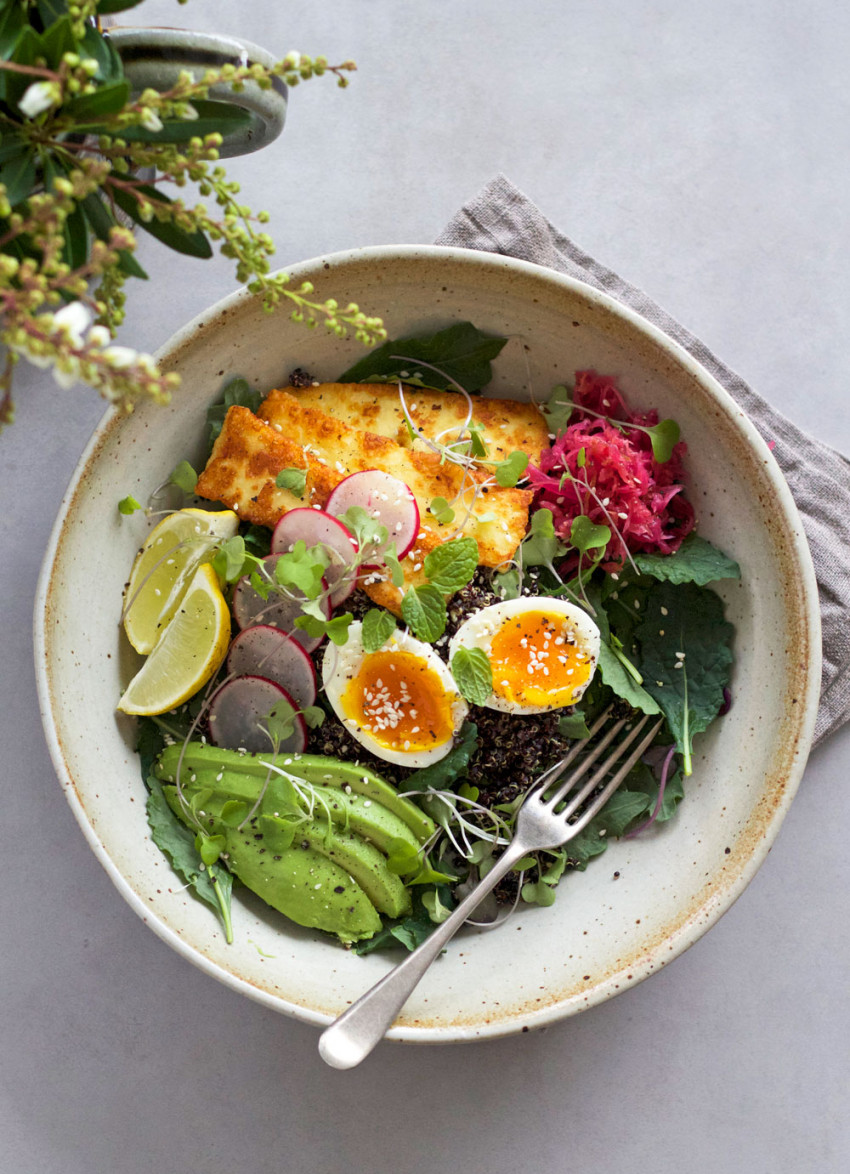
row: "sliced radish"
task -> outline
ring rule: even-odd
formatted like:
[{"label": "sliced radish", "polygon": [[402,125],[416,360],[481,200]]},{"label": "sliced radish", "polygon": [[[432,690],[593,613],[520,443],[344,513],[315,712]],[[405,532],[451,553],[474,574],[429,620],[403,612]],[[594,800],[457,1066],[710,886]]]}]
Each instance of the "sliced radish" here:
[{"label": "sliced radish", "polygon": [[335,517],[325,511],[308,508],[296,508],[283,515],[276,525],[272,536],[271,549],[273,553],[288,553],[298,540],[303,540],[308,548],[320,544],[328,550],[331,560],[325,575],[326,581],[331,589],[330,606],[335,607],[349,597],[356,587],[357,575],[350,570],[359,548],[356,539],[349,529]]},{"label": "sliced radish", "polygon": [[316,673],[310,657],[301,645],[281,630],[266,624],[246,628],[237,635],[231,644],[227,659],[227,672],[231,677],[259,676],[274,682],[286,690],[302,710],[314,704],[317,694]]},{"label": "sliced radish", "polygon": [[[307,598],[295,587],[288,588],[292,599],[272,592],[265,601],[250,583],[250,576],[246,575],[236,583],[233,596],[233,613],[239,627],[243,629],[259,624],[272,626],[288,634],[307,652],[312,652],[322,644],[322,637],[310,637],[303,631],[295,627],[295,619],[302,614],[301,601]],[[280,554],[272,554],[263,559],[272,575]],[[327,595],[322,597],[322,608],[326,614],[326,618],[330,619],[332,611]]]},{"label": "sliced radish", "polygon": [[413,547],[419,534],[420,516],[418,505],[410,488],[402,481],[380,470],[368,470],[352,474],[339,483],[332,491],[326,503],[326,511],[336,517],[343,516],[351,506],[360,506],[366,509],[372,517],[387,528],[390,541],[394,541],[399,559],[405,557]]},{"label": "sliced radish", "polygon": [[268,716],[273,711],[282,720],[292,717],[293,727],[291,735],[280,742],[278,750],[298,753],[305,749],[307,742],[307,727],[292,697],[278,684],[259,676],[242,676],[228,681],[219,688],[210,702],[209,719],[210,738],[216,746],[236,750],[243,749],[252,753],[270,753],[275,746],[268,730]]}]

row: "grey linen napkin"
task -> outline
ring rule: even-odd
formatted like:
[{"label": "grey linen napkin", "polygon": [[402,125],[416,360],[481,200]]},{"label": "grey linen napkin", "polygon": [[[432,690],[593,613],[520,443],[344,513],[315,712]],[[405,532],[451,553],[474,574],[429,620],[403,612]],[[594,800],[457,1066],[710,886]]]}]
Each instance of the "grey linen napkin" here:
[{"label": "grey linen napkin", "polygon": [[787,480],[804,524],[813,558],[819,588],[823,644],[823,670],[820,703],[815,730],[816,743],[835,731],[850,718],[850,548],[847,531],[850,514],[850,461],[836,451],[802,432],[758,395],[700,341],[643,293],[587,254],[549,222],[536,206],[505,177],[499,175],[453,217],[435,243],[506,255],[545,266],[595,286],[649,320],[687,350],[737,401],[767,440],[774,442],[773,452]]}]

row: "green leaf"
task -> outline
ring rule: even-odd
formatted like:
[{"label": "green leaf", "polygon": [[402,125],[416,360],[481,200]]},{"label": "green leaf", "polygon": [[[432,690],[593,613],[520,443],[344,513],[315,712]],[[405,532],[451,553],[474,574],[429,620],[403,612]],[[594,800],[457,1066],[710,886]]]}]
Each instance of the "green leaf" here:
[{"label": "green leaf", "polygon": [[[27,19],[23,8],[20,4],[6,3],[0,15],[0,58],[7,60],[12,57],[18,40],[27,24]],[[4,74],[0,71],[0,81],[4,81]]]},{"label": "green leaf", "polygon": [[454,520],[455,512],[449,504],[446,498],[439,496],[433,498],[429,506],[429,511],[439,524],[443,525],[447,525]]},{"label": "green leaf", "polygon": [[484,706],[492,694],[493,688],[492,667],[488,656],[482,649],[460,647],[451,660],[451,672],[462,696],[473,705]]},{"label": "green leaf", "polygon": [[680,438],[680,430],[678,424],[672,419],[661,420],[658,424],[645,429],[650,438],[654,458],[659,463],[665,463],[670,460],[674,449]]},{"label": "green leaf", "polygon": [[181,460],[171,473],[169,479],[170,482],[178,486],[185,494],[190,494],[194,493],[199,475],[187,460]]},{"label": "green leaf", "polygon": [[506,459],[496,465],[495,476],[498,484],[503,487],[514,488],[525,472],[529,463],[529,455],[519,450],[510,453]]},{"label": "green leaf", "polygon": [[522,900],[527,903],[534,904],[545,907],[554,904],[556,897],[555,890],[550,886],[541,880],[534,882],[527,882],[523,884],[521,892]]},{"label": "green leaf", "polygon": [[50,15],[42,14],[45,19],[45,30],[41,38],[43,51],[48,68],[55,70],[59,68],[64,54],[77,51],[77,43],[73,33],[71,19],[67,12],[67,6],[55,4],[45,6],[53,9]]},{"label": "green leaf", "polygon": [[364,649],[368,653],[374,653],[382,647],[397,628],[396,618],[389,612],[379,608],[372,608],[365,615],[362,622],[362,632],[361,637]]},{"label": "green leaf", "polygon": [[467,585],[475,573],[479,560],[479,551],[476,539],[469,537],[461,537],[444,543],[437,547],[426,555],[423,565],[424,572],[431,584],[444,595],[452,594]]},{"label": "green leaf", "polygon": [[493,577],[493,584],[495,592],[504,600],[519,598],[521,594],[521,587],[520,574],[517,569],[513,568],[507,571],[496,573]]},{"label": "green leaf", "polygon": [[555,536],[553,513],[549,508],[539,508],[531,516],[529,533],[521,544],[522,566],[551,566],[554,560],[566,552],[566,546]]},{"label": "green leaf", "polygon": [[633,708],[638,709],[647,714],[657,714],[661,711],[656,700],[628,671],[607,642],[603,640],[600,645],[598,668],[602,681],[619,697],[627,701]]},{"label": "green leaf", "polygon": [[[160,221],[155,217],[149,222],[143,221],[139,215],[139,200],[124,189],[118,187],[113,183],[108,183],[108,190],[118,206],[141,228],[171,249],[184,255],[207,259],[212,256],[212,248],[206,235],[200,230],[188,232],[169,220]],[[151,185],[137,185],[134,190],[142,197],[160,204],[172,206],[175,202]]]},{"label": "green leaf", "polygon": [[478,748],[478,731],[475,723],[467,721],[462,727],[459,739],[443,759],[427,767],[419,769],[409,776],[404,785],[405,790],[422,791],[432,789],[437,791],[449,789],[456,781],[464,775],[471,759]]},{"label": "green leaf", "polygon": [[237,582],[245,573],[246,563],[246,555],[245,542],[242,536],[236,535],[221,543],[211,562],[212,567],[223,583],[230,584]]},{"label": "green leaf", "polygon": [[565,846],[569,863],[580,870],[584,869],[589,860],[605,851],[611,838],[620,837],[634,821],[649,814],[651,810],[649,798],[644,792],[631,790],[624,785],[611,798],[602,810],[586,826],[579,834]]},{"label": "green leaf", "polygon": [[391,581],[395,587],[401,587],[404,583],[404,573],[399,560],[395,544],[388,544],[382,551],[382,557],[385,565],[390,572]]},{"label": "green leaf", "polygon": [[195,137],[204,137],[211,133],[220,133],[225,136],[246,129],[251,125],[252,117],[249,112],[233,104],[214,100],[196,99],[191,104],[199,116],[195,119],[165,119],[161,130],[152,131],[140,125],[123,128],[119,136],[127,142],[184,143]]},{"label": "green leaf", "polygon": [[0,182],[6,185],[8,202],[13,208],[31,195],[35,185],[36,175],[36,155],[31,148],[27,153],[14,155],[0,166]]},{"label": "green leaf", "polygon": [[316,599],[322,591],[322,580],[328,564],[326,553],[319,546],[308,548],[303,540],[298,540],[290,551],[279,556],[274,567],[274,578],[279,585],[299,588],[308,599]]},{"label": "green leaf", "polygon": [[690,583],[676,584],[662,582],[655,585],[648,594],[642,623],[634,631],[641,650],[640,669],[643,675],[645,688],[653,697],[663,712],[684,758],[684,774],[690,775],[693,737],[708,727],[724,703],[723,691],[729,680],[732,661],[731,643],[735,629],[725,620],[723,602],[713,590]]},{"label": "green leaf", "polygon": [[[120,56],[109,38],[100,34],[94,26],[88,25],[85,30],[82,42],[82,51],[81,56],[87,56],[96,61],[98,66],[95,76],[96,80],[107,83],[122,79],[124,75],[123,64]],[[107,11],[101,2],[99,9],[101,13]]]},{"label": "green leaf", "polygon": [[401,606],[402,619],[417,638],[429,643],[435,642],[445,631],[447,619],[446,605],[443,595],[435,586],[429,584],[424,586],[411,588],[403,595]]},{"label": "green leaf", "polygon": [[560,717],[558,725],[559,732],[562,736],[572,740],[582,740],[590,737],[590,732],[586,723],[585,715],[579,711],[569,714],[565,714]]},{"label": "green leaf", "polygon": [[351,507],[341,516],[340,521],[355,535],[361,554],[365,556],[366,552],[377,557],[378,552],[383,549],[388,539],[388,531],[386,527],[374,519],[364,507],[356,505]]},{"label": "green leaf", "polygon": [[226,846],[226,841],[223,835],[208,836],[200,832],[195,839],[195,846],[204,864],[208,867],[216,863]]},{"label": "green leaf", "polygon": [[308,469],[301,469],[292,467],[282,470],[277,476],[275,482],[277,488],[284,489],[289,491],[300,497],[304,494],[306,487]]},{"label": "green leaf", "polygon": [[641,572],[657,579],[677,583],[692,582],[702,586],[721,579],[740,579],[740,567],[736,562],[699,535],[691,533],[682,543],[676,552],[668,555],[638,554],[634,556],[636,564]]},{"label": "green leaf", "polygon": [[6,131],[0,138],[0,165],[18,156],[26,154],[31,148],[28,140],[22,136],[15,133]]},{"label": "green leaf", "polygon": [[359,955],[368,954],[376,950],[403,947],[412,951],[428,937],[435,927],[429,913],[423,902],[423,894],[416,890],[413,897],[413,911],[407,917],[389,922],[371,938],[354,944],[353,951]]},{"label": "green leaf", "polygon": [[262,393],[252,388],[244,377],[237,376],[228,380],[222,388],[221,397],[207,409],[207,421],[210,427],[210,444],[214,443],[220,433],[227,412],[231,406],[244,406],[253,412],[257,411],[264,397]]},{"label": "green leaf", "polygon": [[[394,379],[406,372],[405,381],[445,390],[457,383],[468,392],[478,391],[492,379],[491,361],[497,358],[507,339],[484,334],[468,322],[462,322],[432,334],[392,340],[375,349],[339,377],[339,382],[351,382]],[[438,373],[428,367],[416,368],[417,359],[440,369]]]},{"label": "green leaf", "polygon": [[127,496],[119,501],[118,506],[119,512],[123,515],[130,515],[139,510],[144,508],[133,496]]},{"label": "green leaf", "polygon": [[319,619],[308,614],[297,617],[294,622],[295,627],[306,632],[311,638],[327,637],[337,646],[343,646],[348,641],[348,631],[353,619],[352,613],[344,613],[329,620]]},{"label": "green leaf", "polygon": [[201,868],[201,860],[195,845],[195,833],[180,822],[167,803],[159,780],[151,774],[146,781],[150,792],[146,807],[152,840],[168,857],[176,873],[192,888],[196,895],[220,914],[230,941],[229,927],[230,899],[233,879],[224,868]]},{"label": "green leaf", "polygon": [[604,549],[607,545],[611,538],[611,529],[606,525],[598,525],[593,523],[590,518],[584,515],[579,515],[573,519],[571,526],[570,541],[572,546],[584,553],[594,550]]},{"label": "green leaf", "polygon": [[[130,95],[130,84],[125,80],[119,80],[102,86],[91,93],[78,96],[63,105],[63,113],[73,118],[77,126],[95,122],[102,117],[121,111],[128,102]],[[128,138],[122,130],[121,137]]]},{"label": "green leaf", "polygon": [[[99,240],[108,241],[111,230],[117,223],[111,212],[96,193],[90,193],[79,205],[82,209],[92,231]],[[147,280],[147,275],[130,250],[119,250],[119,266],[126,275]]]},{"label": "green leaf", "polygon": [[570,390],[564,385],[557,385],[551,391],[549,401],[542,407],[550,431],[557,435],[566,430],[574,410],[574,406]]}]

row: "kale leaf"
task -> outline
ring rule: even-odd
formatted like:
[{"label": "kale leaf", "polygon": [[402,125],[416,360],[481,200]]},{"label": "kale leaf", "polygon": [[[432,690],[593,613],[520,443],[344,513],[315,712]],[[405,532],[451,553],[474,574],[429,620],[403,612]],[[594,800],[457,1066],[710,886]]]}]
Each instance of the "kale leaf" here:
[{"label": "kale leaf", "polygon": [[723,692],[729,681],[732,659],[733,626],[725,620],[723,602],[713,590],[691,583],[673,584],[662,580],[647,593],[642,621],[633,632],[640,650],[639,668],[643,676],[643,685],[660,706],[684,760],[684,774],[690,775],[694,735],[705,730],[718,714],[724,702]]},{"label": "kale leaf", "polygon": [[740,579],[740,568],[738,563],[700,536],[692,533],[683,542],[675,553],[666,555],[652,554],[638,554],[634,556],[636,565],[643,574],[674,583],[692,582],[702,586],[721,579]]},{"label": "kale leaf", "polygon": [[[476,392],[489,383],[492,377],[491,361],[498,356],[508,339],[485,334],[468,322],[462,322],[427,336],[409,337],[389,341],[376,348],[338,377],[340,382],[393,381],[402,376],[407,383],[443,390],[450,389],[456,382],[468,392]],[[417,368],[417,360],[422,362],[423,368]]]}]

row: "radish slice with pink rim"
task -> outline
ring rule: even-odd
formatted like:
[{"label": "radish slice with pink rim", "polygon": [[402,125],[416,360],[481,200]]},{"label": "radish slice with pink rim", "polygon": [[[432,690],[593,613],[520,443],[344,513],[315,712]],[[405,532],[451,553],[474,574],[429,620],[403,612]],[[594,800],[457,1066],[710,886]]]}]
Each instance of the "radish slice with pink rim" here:
[{"label": "radish slice with pink rim", "polygon": [[[302,614],[302,602],[306,597],[295,586],[287,589],[291,598],[272,592],[265,601],[251,584],[249,574],[238,581],[234,590],[232,608],[238,626],[243,629],[259,624],[275,627],[288,634],[309,653],[319,647],[322,642],[322,637],[310,637],[302,630],[295,628],[295,619]],[[271,554],[264,559],[272,576],[279,554]],[[321,605],[326,614],[326,618],[330,619],[332,611],[328,596],[322,598]]]},{"label": "radish slice with pink rim", "polygon": [[267,728],[268,715],[274,710],[277,716],[284,719],[291,716],[293,720],[293,733],[279,744],[279,751],[301,753],[307,745],[307,727],[292,697],[279,684],[259,676],[242,676],[225,682],[216,692],[210,702],[208,720],[211,741],[218,747],[255,753],[271,753],[275,746]]},{"label": "radish slice with pink rim", "polygon": [[270,680],[282,687],[293,699],[299,709],[303,710],[314,704],[317,694],[317,679],[313,663],[304,648],[287,634],[269,625],[257,625],[243,629],[233,640],[227,658],[227,674],[232,677],[257,676]]},{"label": "radish slice with pink rim", "polygon": [[344,523],[326,511],[303,507],[291,510],[282,516],[276,525],[272,536],[271,551],[277,554],[290,552],[297,541],[303,540],[308,548],[318,545],[325,547],[331,560],[326,572],[325,578],[331,590],[330,601],[332,607],[336,607],[352,594],[357,584],[357,574],[350,570],[358,552],[358,545],[355,537]]},{"label": "radish slice with pink rim", "polygon": [[344,479],[332,490],[325,506],[327,513],[340,518],[353,506],[360,506],[367,510],[371,517],[387,528],[389,540],[395,544],[399,559],[404,558],[414,546],[420,529],[420,512],[415,498],[409,487],[402,481],[380,470],[368,470],[352,474]]}]

